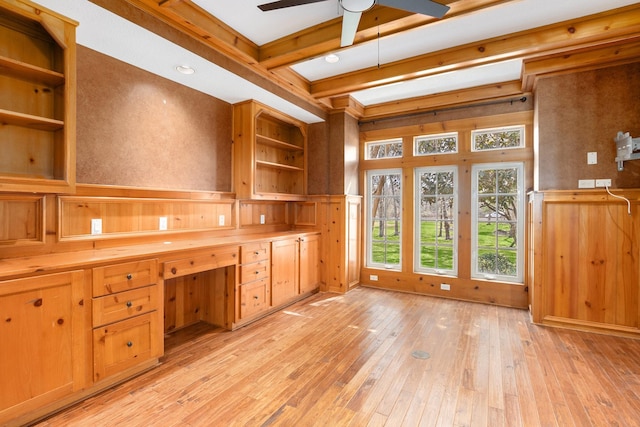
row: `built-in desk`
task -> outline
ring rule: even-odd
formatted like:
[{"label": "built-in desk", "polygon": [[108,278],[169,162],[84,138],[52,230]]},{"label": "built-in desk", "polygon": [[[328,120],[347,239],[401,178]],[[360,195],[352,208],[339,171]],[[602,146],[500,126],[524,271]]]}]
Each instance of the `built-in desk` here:
[{"label": "built-in desk", "polygon": [[[0,367],[0,425],[22,425],[158,365],[163,352],[164,334],[199,321],[204,321],[233,330],[316,292],[319,285],[319,233],[287,232],[173,241],[0,260],[0,360],[4,360]],[[243,260],[251,259],[250,252],[267,247],[257,262],[267,273],[258,280],[270,277],[272,268],[277,270],[278,286],[283,282],[291,292],[274,303],[270,298],[271,281],[262,281],[260,304],[256,305],[256,281],[242,276],[251,273],[251,268],[242,270]],[[285,258],[268,256],[272,245],[290,248]]]}]

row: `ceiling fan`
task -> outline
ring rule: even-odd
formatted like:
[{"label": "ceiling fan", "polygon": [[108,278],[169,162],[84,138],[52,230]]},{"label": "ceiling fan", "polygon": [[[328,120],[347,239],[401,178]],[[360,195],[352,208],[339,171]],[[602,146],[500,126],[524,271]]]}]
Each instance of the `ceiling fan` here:
[{"label": "ceiling fan", "polygon": [[[449,6],[443,5],[430,0],[338,0],[344,12],[343,17],[341,41],[341,47],[352,46],[362,13],[373,7],[376,2],[381,5],[416,13],[441,18],[449,10]],[[325,1],[328,0],[280,0],[264,4],[257,6],[263,11],[269,11],[284,8]]]}]

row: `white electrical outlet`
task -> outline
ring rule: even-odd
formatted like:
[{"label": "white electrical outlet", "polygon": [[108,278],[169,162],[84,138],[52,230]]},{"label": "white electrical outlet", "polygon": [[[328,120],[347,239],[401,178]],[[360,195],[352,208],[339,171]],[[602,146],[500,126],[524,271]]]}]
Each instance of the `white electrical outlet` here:
[{"label": "white electrical outlet", "polygon": [[265,224],[266,221],[265,216],[266,215],[262,214],[260,216],[260,224]]},{"label": "white electrical outlet", "polygon": [[168,218],[166,217],[159,217],[159,221],[158,226],[159,230],[167,230],[168,228]]},{"label": "white electrical outlet", "polygon": [[91,219],[91,234],[94,235],[98,235],[102,234],[102,220],[100,219]]},{"label": "white electrical outlet", "polygon": [[450,284],[442,283],[441,282],[440,289],[443,290],[449,291],[450,289]]},{"label": "white electrical outlet", "polygon": [[578,187],[579,188],[595,188],[595,180],[593,179],[582,179],[584,180],[579,180]]},{"label": "white electrical outlet", "polygon": [[219,220],[218,222],[219,226],[224,226],[225,224],[225,215],[219,215]]},{"label": "white electrical outlet", "polygon": [[378,276],[376,275],[370,275],[370,280],[373,281],[378,281]]},{"label": "white electrical outlet", "polygon": [[611,185],[611,180],[609,179],[596,179],[595,182],[595,186],[598,187],[610,187]]},{"label": "white electrical outlet", "polygon": [[587,163],[588,165],[592,165],[597,164],[597,152],[588,152],[587,155]]}]

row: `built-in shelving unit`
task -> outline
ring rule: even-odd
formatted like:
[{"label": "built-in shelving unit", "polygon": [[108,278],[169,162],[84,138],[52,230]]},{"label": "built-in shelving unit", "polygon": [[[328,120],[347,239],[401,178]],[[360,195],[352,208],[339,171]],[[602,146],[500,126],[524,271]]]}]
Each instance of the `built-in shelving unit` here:
[{"label": "built-in shelving unit", "polygon": [[0,101],[0,191],[21,191],[51,193],[73,192],[75,185],[75,31],[76,23],[31,3],[14,0],[1,0],[0,5],[0,91],[3,95]]},{"label": "built-in shelving unit", "polygon": [[238,198],[286,200],[300,200],[306,195],[306,128],[305,124],[254,101],[237,104],[234,108],[234,147],[235,164],[234,179],[235,191]]}]

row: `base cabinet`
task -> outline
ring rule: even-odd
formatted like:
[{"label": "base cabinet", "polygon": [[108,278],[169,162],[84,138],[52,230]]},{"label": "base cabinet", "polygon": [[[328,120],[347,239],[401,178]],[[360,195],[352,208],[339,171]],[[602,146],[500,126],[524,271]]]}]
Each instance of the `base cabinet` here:
[{"label": "base cabinet", "polygon": [[247,244],[240,246],[239,284],[236,293],[236,311],[235,315],[237,323],[242,323],[258,316],[270,308],[271,304],[270,268],[271,250],[270,241],[260,242]]},{"label": "base cabinet", "polygon": [[313,292],[319,288],[320,280],[320,234],[301,237],[299,243],[299,292],[302,294]]},{"label": "base cabinet", "polygon": [[161,288],[158,283],[158,272],[157,259],[118,264],[93,269],[93,377],[96,382],[159,357],[163,354],[163,330],[162,311],[159,306]]},{"label": "base cabinet", "polygon": [[72,271],[63,273],[0,282],[0,425],[22,424],[23,417],[70,395],[86,386],[85,361],[89,346],[84,332],[90,317],[88,310],[89,305],[84,303],[84,271]]},{"label": "base cabinet", "polygon": [[271,267],[272,273],[271,294],[273,306],[282,305],[296,298],[299,292],[299,282],[298,278],[299,270],[299,259],[298,255],[299,247],[299,239],[291,239],[276,241],[272,242],[272,262]]},{"label": "base cabinet", "polygon": [[315,291],[319,288],[320,280],[319,260],[320,246],[320,234],[308,234],[298,238],[275,241],[272,244],[272,306],[282,305],[297,299],[302,295]]}]

